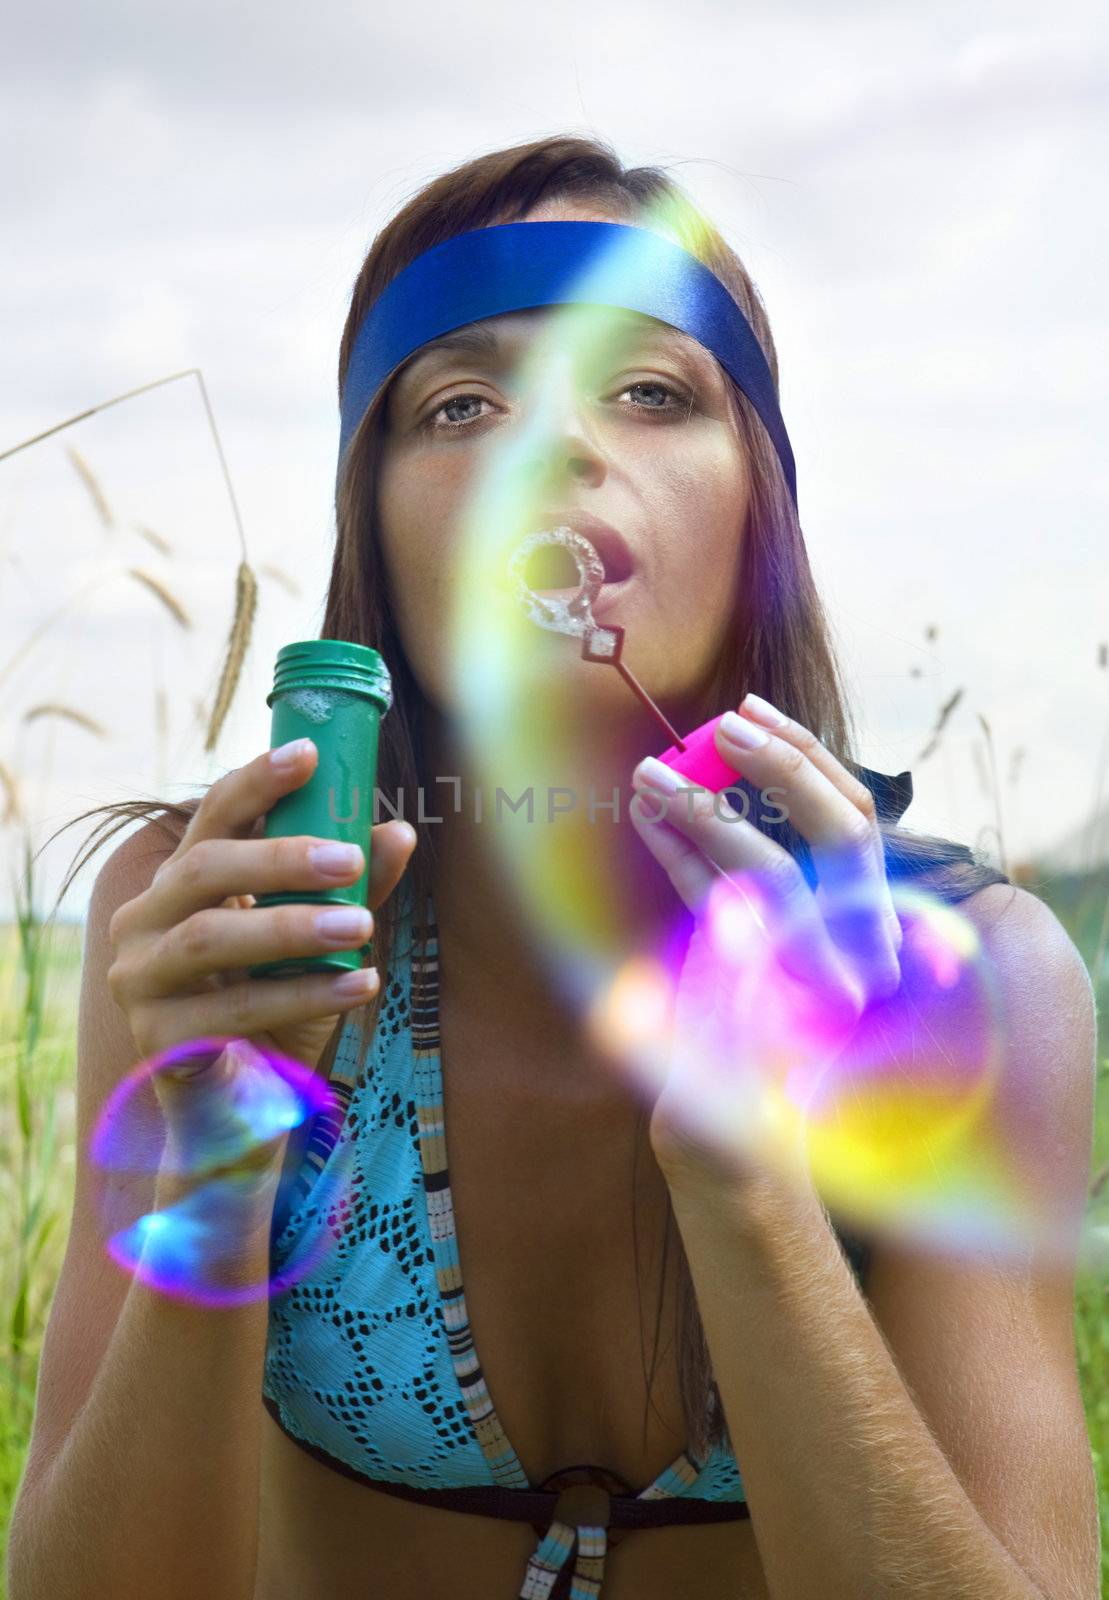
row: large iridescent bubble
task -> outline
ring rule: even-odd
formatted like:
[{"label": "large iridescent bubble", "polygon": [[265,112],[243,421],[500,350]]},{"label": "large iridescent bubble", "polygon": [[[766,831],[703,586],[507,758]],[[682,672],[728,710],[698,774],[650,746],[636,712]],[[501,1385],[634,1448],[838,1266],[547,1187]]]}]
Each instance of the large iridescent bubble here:
[{"label": "large iridescent bubble", "polygon": [[[800,1151],[828,1209],[858,1225],[946,1251],[981,1248],[1021,1254],[1053,1229],[1042,1183],[1024,1171],[1007,1136],[1006,1032],[993,972],[974,923],[959,907],[904,885],[892,888],[903,935],[903,987],[897,998],[869,1006],[848,1037],[841,1036],[838,1016],[782,969],[767,920],[758,939],[761,886],[747,874],[742,895],[723,881],[691,944],[683,971],[674,951],[630,952],[612,908],[616,897],[580,804],[561,808],[557,797],[576,749],[583,675],[607,671],[582,659],[579,637],[519,602],[520,555],[548,498],[543,469],[557,443],[541,380],[553,364],[566,363],[586,388],[603,389],[635,331],[635,318],[602,304],[577,303],[548,310],[514,378],[522,399],[517,426],[503,431],[466,509],[453,572],[452,657],[460,726],[485,802],[485,820],[560,991],[646,1104],[680,1080],[691,1120],[741,1159],[790,1162]],[[640,220],[697,251],[696,230],[687,214],[664,211]],[[634,662],[636,641],[629,629],[624,656]],[[641,754],[658,754],[669,741],[661,737]],[[676,1011],[684,1013],[677,1042],[672,1026]]]},{"label": "large iridescent bubble", "polygon": [[895,884],[891,894],[903,932],[901,990],[889,1000],[872,1002],[858,1018],[792,975],[780,957],[785,935],[773,922],[757,874],[741,873],[715,887],[687,951],[624,964],[598,992],[589,1019],[596,1038],[617,1052],[631,1078],[678,1099],[676,1109],[701,1141],[718,1152],[724,1165],[766,1161],[803,1164],[831,1211],[857,1226],[951,1248],[1019,1250],[1043,1222],[1036,1188],[1008,1159],[995,1125],[1005,1035],[997,988],[975,927],[960,911],[916,889]]},{"label": "large iridescent bubble", "polygon": [[[291,1057],[263,1050],[247,1039],[213,1036],[186,1042],[137,1065],[117,1086],[101,1109],[88,1146],[108,1254],[125,1272],[170,1298],[208,1307],[232,1307],[284,1291],[308,1272],[332,1242],[330,1227],[307,1232],[278,1274],[244,1271],[244,1226],[257,1216],[249,1195],[278,1140],[312,1117],[337,1114],[339,1100],[326,1082]],[[188,1103],[189,1085],[176,1084],[182,1111],[180,1125],[167,1142],[165,1118],[152,1082],[158,1074],[186,1075],[208,1069],[219,1070],[219,1088],[196,1094]],[[130,1196],[137,1193],[149,1199],[157,1173],[161,1175],[160,1193],[172,1195],[157,1209],[140,1210]],[[317,1200],[334,1210],[342,1197],[319,1190]],[[319,1184],[332,1182],[325,1171]]]}]

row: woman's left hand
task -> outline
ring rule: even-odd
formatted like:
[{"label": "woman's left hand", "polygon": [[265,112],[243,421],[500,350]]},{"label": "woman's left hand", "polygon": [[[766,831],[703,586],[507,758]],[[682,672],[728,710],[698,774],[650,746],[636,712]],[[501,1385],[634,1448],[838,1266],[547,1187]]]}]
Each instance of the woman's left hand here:
[{"label": "woman's left hand", "polygon": [[682,777],[651,757],[639,764],[632,778],[645,814],[659,815],[667,792],[656,783],[672,780],[664,821],[647,821],[632,807],[633,824],[696,919],[668,1020],[668,1068],[649,1124],[651,1147],[668,1182],[742,1183],[767,1171],[757,1152],[770,1152],[805,1176],[802,1114],[793,1115],[851,1040],[868,1005],[895,997],[901,985],[902,930],[890,893],[873,795],[809,731],[754,696],[746,696],[740,711],[723,719],[714,741],[721,757],[759,791],[774,790],[776,805],[808,843],[819,884],[813,891],[791,853],[729,807],[726,796],[690,789]]}]

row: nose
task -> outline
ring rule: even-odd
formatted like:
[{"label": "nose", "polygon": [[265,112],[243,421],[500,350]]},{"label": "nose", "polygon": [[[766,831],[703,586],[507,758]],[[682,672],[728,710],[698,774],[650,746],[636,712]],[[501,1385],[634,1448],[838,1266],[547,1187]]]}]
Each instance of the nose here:
[{"label": "nose", "polygon": [[585,408],[585,400],[572,374],[564,367],[558,371],[549,371],[544,374],[540,391],[540,401],[532,424],[533,442],[526,456],[525,472],[531,487],[549,497],[557,496],[564,481],[583,481],[595,487],[603,482],[607,472],[606,460]]}]

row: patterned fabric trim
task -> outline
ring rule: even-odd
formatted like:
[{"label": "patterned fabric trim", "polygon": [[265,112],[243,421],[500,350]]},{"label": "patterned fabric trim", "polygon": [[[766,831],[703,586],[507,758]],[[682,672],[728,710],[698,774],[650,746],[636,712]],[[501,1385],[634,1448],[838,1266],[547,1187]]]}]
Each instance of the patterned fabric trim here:
[{"label": "patterned fabric trim", "polygon": [[[411,986],[411,1021],[416,1072],[420,1146],[437,1276],[452,1360],[477,1437],[497,1486],[520,1491],[530,1489],[528,1477],[499,1420],[484,1379],[465,1304],[447,1162],[438,1011],[439,952],[434,907],[429,896],[422,924],[415,928]],[[551,1600],[552,1586],[576,1554],[569,1600],[593,1600],[600,1594],[607,1543],[605,1529],[588,1524],[573,1527],[556,1517],[530,1559],[517,1600]],[[684,1450],[636,1499],[651,1501],[686,1495],[700,1477],[704,1466]],[[749,1514],[743,1500],[731,1504],[744,1506],[736,1518]]]},{"label": "patterned fabric trim", "polygon": [[497,1486],[526,1489],[530,1483],[497,1417],[477,1355],[466,1310],[446,1158],[444,1109],[441,1088],[438,1017],[438,945],[429,901],[429,922],[417,931],[412,961],[411,1016],[418,1121],[427,1206],[439,1288],[453,1366],[475,1432]]}]

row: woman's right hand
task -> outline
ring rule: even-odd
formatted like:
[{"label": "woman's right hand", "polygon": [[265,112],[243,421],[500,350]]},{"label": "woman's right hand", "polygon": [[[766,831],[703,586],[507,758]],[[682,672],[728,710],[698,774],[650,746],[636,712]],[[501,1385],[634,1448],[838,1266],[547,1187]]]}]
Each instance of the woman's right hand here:
[{"label": "woman's right hand", "polygon": [[[188,1040],[217,1035],[244,1039],[264,1051],[277,1051],[315,1070],[339,1019],[375,995],[380,980],[374,968],[273,978],[250,978],[246,969],[255,964],[362,945],[372,932],[372,914],[346,937],[330,938],[317,929],[318,903],[257,907],[254,896],[275,891],[318,890],[357,881],[365,864],[360,847],[346,870],[327,872],[313,862],[313,849],[332,842],[307,835],[265,839],[264,818],[280,797],[307,782],[319,757],[314,743],[306,740],[289,767],[275,764],[269,751],[214,782],[197,807],[176,850],[161,864],[146,890],[117,908],[108,927],[114,959],[106,977],[114,999],[124,1012],[144,1061]],[[232,1097],[236,1075],[251,1070],[251,1052],[230,1050],[156,1073],[153,1081],[173,1144],[192,1144],[198,1126],[214,1127],[212,1101]],[[395,888],[416,845],[415,830],[406,822],[392,821],[373,827],[368,905],[375,910]],[[362,987],[343,992],[350,978],[362,978]],[[261,1151],[247,1165],[271,1164]]]}]

